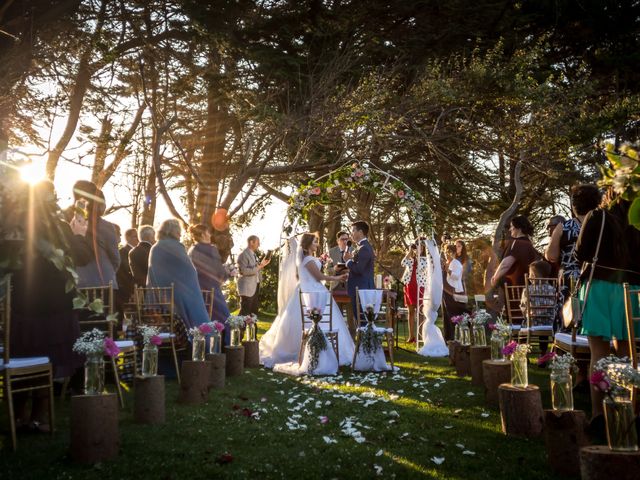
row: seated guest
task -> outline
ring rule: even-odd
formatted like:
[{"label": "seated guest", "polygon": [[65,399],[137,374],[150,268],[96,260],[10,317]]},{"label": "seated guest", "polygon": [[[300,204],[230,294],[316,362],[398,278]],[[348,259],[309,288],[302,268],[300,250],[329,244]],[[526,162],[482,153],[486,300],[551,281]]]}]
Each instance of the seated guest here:
[{"label": "seated guest", "polygon": [[169,287],[174,284],[174,298],[175,310],[183,322],[184,326],[188,329],[210,321],[200,289],[197,273],[182,243],[180,243],[181,227],[177,219],[169,219],[162,223],[157,233],[157,242],[151,248],[149,258],[149,267],[147,281],[148,287]]},{"label": "seated guest", "polygon": [[146,285],[148,270],[149,258],[149,254],[152,246],[155,241],[155,231],[151,225],[144,225],[139,228],[138,235],[140,239],[139,243],[129,253],[129,266],[134,280],[134,284],[141,287]]},{"label": "seated guest", "polygon": [[125,245],[119,249],[120,256],[121,260],[120,265],[116,273],[117,282],[119,286],[118,295],[116,299],[116,310],[121,312],[121,306],[130,301],[133,293],[134,281],[129,262],[129,254],[132,249],[137,246],[139,242],[137,230],[132,228],[125,231]]},{"label": "seated guest", "polygon": [[[27,205],[23,226],[29,225],[32,218],[32,228],[24,228],[24,248],[16,254],[23,268],[12,269],[12,291],[11,306],[12,322],[10,334],[11,357],[28,357],[47,356],[53,365],[53,378],[71,377],[83,363],[83,358],[72,351],[73,344],[80,335],[77,313],[73,306],[73,300],[76,295],[75,290],[67,291],[66,285],[72,278],[64,267],[56,266],[49,255],[44,254],[42,248],[28,248],[42,242],[69,255],[76,267],[88,264],[93,258],[91,249],[85,238],[88,226],[86,219],[81,216],[71,216],[69,223],[60,221],[52,182],[47,181],[25,189],[23,201]],[[27,426],[44,431],[48,430],[47,420],[48,398],[46,389],[34,392],[31,415],[27,410],[28,395],[18,393],[14,394],[15,410],[18,426]],[[32,187],[32,194],[27,193]]]},{"label": "seated guest", "polygon": [[[222,284],[231,277],[222,262],[217,247],[211,243],[211,233],[208,227],[202,224],[190,226],[189,231],[195,244],[189,250],[188,254],[191,259],[196,270],[199,284],[201,290],[213,290],[214,294],[213,298],[212,319],[220,322],[224,324],[230,313],[221,289]],[[228,329],[225,329],[225,339],[229,334]]]},{"label": "seated guest", "polygon": [[[556,312],[556,288],[545,279],[550,279],[552,268],[550,263],[543,260],[539,260],[530,264],[529,269],[529,277],[531,280],[544,279],[530,284],[523,290],[520,305],[523,314],[527,319],[529,328],[543,326],[552,329]],[[540,346],[542,353],[546,352],[549,338],[540,336]],[[527,298],[529,305],[529,309],[527,309]]]}]

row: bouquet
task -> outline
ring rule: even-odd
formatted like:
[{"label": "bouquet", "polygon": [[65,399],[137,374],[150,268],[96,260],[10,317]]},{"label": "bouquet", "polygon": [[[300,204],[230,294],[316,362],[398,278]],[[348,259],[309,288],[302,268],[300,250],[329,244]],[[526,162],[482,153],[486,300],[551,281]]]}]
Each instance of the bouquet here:
[{"label": "bouquet", "polygon": [[509,357],[513,360],[515,358],[519,358],[526,357],[528,353],[530,353],[531,349],[530,345],[526,344],[519,344],[514,341],[512,341],[504,347],[502,351],[503,355]]},{"label": "bouquet", "polygon": [[322,312],[319,308],[315,307],[308,311],[308,318],[312,320],[313,324],[309,332],[308,339],[308,343],[310,355],[310,359],[309,368],[311,373],[316,369],[319,361],[319,357],[321,352],[327,349],[327,341],[325,336],[321,329],[319,328],[318,323],[322,318]]},{"label": "bouquet", "polygon": [[320,255],[319,259],[323,268],[326,267],[330,267],[334,264],[329,254],[325,252],[321,255]]},{"label": "bouquet", "polygon": [[509,337],[511,333],[511,329],[510,325],[506,324],[501,320],[496,321],[498,322],[488,324],[488,328],[492,331],[496,331],[501,335],[507,337]]},{"label": "bouquet", "polygon": [[218,321],[213,321],[215,322],[211,322],[213,327],[218,333],[222,333],[224,331],[225,327],[222,323]]},{"label": "bouquet", "polygon": [[200,325],[196,327],[189,328],[189,333],[192,337],[197,338],[203,338],[208,335],[209,335],[213,332],[214,326],[212,322],[208,322]]},{"label": "bouquet", "polygon": [[231,315],[227,318],[226,323],[233,329],[239,329],[244,328],[245,324],[245,318],[244,316],[236,315]]},{"label": "bouquet", "polygon": [[627,357],[619,358],[612,355],[599,360],[594,367],[593,372],[590,378],[590,383],[598,390],[606,394],[612,401],[615,397],[627,395],[630,390],[634,388],[640,388],[640,372],[633,368]]},{"label": "bouquet", "polygon": [[142,335],[143,339],[143,344],[148,345],[153,344],[151,345],[159,346],[162,344],[162,340],[159,336],[159,328],[154,326],[141,325],[138,329]]},{"label": "bouquet", "polygon": [[115,357],[121,352],[112,338],[106,336],[106,334],[98,329],[95,328],[90,331],[83,333],[76,341],[73,346],[73,351],[88,356],[101,356],[106,355],[110,357]]},{"label": "bouquet", "polygon": [[364,309],[364,315],[367,321],[371,323],[375,320],[374,306],[371,304],[367,304]]},{"label": "bouquet", "polygon": [[487,324],[492,320],[492,316],[484,309],[477,309],[472,316],[472,320],[474,325],[476,325],[483,326]]}]

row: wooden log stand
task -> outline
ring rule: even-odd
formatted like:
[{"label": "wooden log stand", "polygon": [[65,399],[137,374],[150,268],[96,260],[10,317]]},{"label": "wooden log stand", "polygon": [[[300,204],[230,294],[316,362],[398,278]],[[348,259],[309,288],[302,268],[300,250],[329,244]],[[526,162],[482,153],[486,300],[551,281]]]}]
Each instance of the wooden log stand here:
[{"label": "wooden log stand", "polygon": [[498,386],[498,393],[502,425],[502,432],[510,436],[525,437],[536,437],[540,436],[543,430],[544,422],[542,404],[540,391],[538,387],[534,385],[529,385],[526,387],[516,387],[509,383]]},{"label": "wooden log stand", "polygon": [[470,367],[470,346],[457,345],[455,348],[455,364],[456,372],[458,376],[468,376],[471,374]]},{"label": "wooden log stand", "polygon": [[460,343],[454,340],[448,342],[449,355],[448,360],[449,358],[449,365],[455,365],[455,353],[456,347],[460,345]]},{"label": "wooden log stand", "polygon": [[182,362],[181,375],[181,381],[178,399],[178,403],[192,405],[199,405],[208,401],[208,392],[210,363],[203,361],[192,361],[186,360]]},{"label": "wooden log stand", "polygon": [[487,405],[493,408],[499,408],[498,393],[498,389],[499,385],[510,382],[511,376],[511,362],[507,360],[506,361],[492,360],[485,360],[482,362],[483,374],[483,380],[485,388],[485,401]]},{"label": "wooden log stand", "polygon": [[241,343],[244,345],[245,355],[244,364],[245,368],[260,368],[259,349],[259,341],[245,341]]},{"label": "wooden log stand", "polygon": [[226,355],[222,353],[220,354],[207,354],[205,358],[209,365],[209,374],[208,389],[221,389],[225,387],[226,369]]},{"label": "wooden log stand", "polygon": [[120,444],[119,438],[118,409],[118,400],[116,394],[104,394],[102,395],[88,395],[72,396],[71,401],[70,432],[70,452],[73,460],[82,463],[97,463],[117,458]]},{"label": "wooden log stand", "polygon": [[580,449],[580,468],[582,480],[637,480],[640,474],[640,452],[616,452],[612,451],[606,446],[588,446]]},{"label": "wooden log stand", "polygon": [[224,351],[226,355],[226,377],[237,376],[243,374],[244,370],[244,361],[245,355],[243,346],[225,346]]},{"label": "wooden log stand", "polygon": [[491,346],[471,346],[470,351],[470,361],[471,379],[471,383],[476,386],[484,386],[483,375],[483,361],[491,358]]},{"label": "wooden log stand", "polygon": [[548,461],[553,472],[560,475],[578,477],[580,473],[580,448],[590,445],[586,431],[587,423],[584,411],[579,410],[567,411],[544,410],[544,435]]},{"label": "wooden log stand", "polygon": [[160,424],[165,422],[165,378],[161,375],[148,377],[136,376],[134,383],[134,422],[144,424]]}]

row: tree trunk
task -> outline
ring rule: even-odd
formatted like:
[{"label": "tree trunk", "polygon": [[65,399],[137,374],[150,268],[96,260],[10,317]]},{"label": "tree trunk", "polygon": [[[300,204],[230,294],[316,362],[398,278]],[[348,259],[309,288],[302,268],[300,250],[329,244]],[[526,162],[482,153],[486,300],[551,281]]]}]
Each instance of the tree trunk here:
[{"label": "tree trunk", "polygon": [[152,164],[149,171],[145,188],[145,192],[143,202],[143,209],[140,221],[140,225],[153,225],[154,223],[156,207],[156,181],[155,166]]},{"label": "tree trunk", "polygon": [[113,124],[109,118],[105,117],[102,121],[101,130],[96,142],[95,153],[95,158],[92,170],[92,174],[91,181],[101,188],[102,184],[98,185],[99,180],[103,171],[106,161]]},{"label": "tree trunk", "polygon": [[510,436],[527,437],[535,437],[540,436],[543,430],[544,423],[541,396],[539,388],[534,385],[530,385],[525,388],[515,387],[510,384],[501,384],[498,389],[498,396],[500,408],[502,424],[502,432]]}]

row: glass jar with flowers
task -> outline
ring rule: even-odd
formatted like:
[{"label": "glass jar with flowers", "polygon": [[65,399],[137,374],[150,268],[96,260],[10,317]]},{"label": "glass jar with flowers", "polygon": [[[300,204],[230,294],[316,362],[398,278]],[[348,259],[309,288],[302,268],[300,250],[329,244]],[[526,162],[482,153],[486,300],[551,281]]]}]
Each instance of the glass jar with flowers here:
[{"label": "glass jar with flowers", "polygon": [[470,346],[472,341],[471,332],[471,317],[466,313],[462,315],[460,323],[460,330],[461,342],[460,340],[461,345],[466,346]]},{"label": "glass jar with flowers", "polygon": [[528,344],[519,344],[514,341],[512,341],[503,348],[503,355],[510,358],[511,362],[511,383],[513,386],[525,388],[528,386],[528,354],[532,350]]},{"label": "glass jar with flowers", "polygon": [[502,352],[510,336],[510,326],[504,323],[499,320],[499,321],[493,324],[489,324],[489,328],[491,331],[490,343],[491,349],[491,359],[494,360],[505,361],[506,359]]},{"label": "glass jar with flowers", "polygon": [[76,341],[73,347],[73,351],[86,356],[84,371],[84,391],[85,395],[99,395],[104,393],[104,356],[115,357],[121,352],[111,337],[106,337],[105,333],[95,328],[90,331],[83,333]]},{"label": "glass jar with flowers", "polygon": [[594,367],[590,380],[593,387],[605,394],[603,405],[606,427],[608,446],[612,451],[629,452],[638,451],[638,445],[637,432],[635,424],[635,415],[631,395],[633,388],[640,388],[640,373],[630,365],[628,358],[621,358],[610,356],[599,360]]},{"label": "glass jar with flowers", "polygon": [[457,315],[459,316],[452,316],[450,320],[454,325],[454,341],[461,343],[462,341],[462,336],[461,332],[460,323],[462,320],[462,315]]},{"label": "glass jar with flowers", "polygon": [[478,346],[487,346],[486,333],[485,327],[492,318],[490,314],[486,310],[482,309],[478,309],[472,316],[473,329],[472,329],[473,345]]},{"label": "glass jar with flowers", "polygon": [[209,338],[209,354],[222,354],[222,338],[225,327],[221,322],[215,321],[212,322],[213,326],[212,332]]},{"label": "glass jar with flowers", "polygon": [[245,317],[243,316],[232,315],[227,318],[226,322],[231,329],[230,342],[230,346],[236,347],[241,345],[241,330],[245,324]]},{"label": "glass jar with flowers", "polygon": [[206,345],[206,336],[211,334],[213,330],[212,326],[208,323],[204,323],[196,327],[189,329],[189,333],[192,338],[192,361],[205,361]]},{"label": "glass jar with flowers", "polygon": [[159,327],[143,325],[138,328],[143,338],[142,374],[143,377],[151,377],[157,375],[158,365],[158,347],[162,344],[162,340],[159,334]]},{"label": "glass jar with flowers", "polygon": [[572,372],[577,371],[576,361],[572,355],[568,353],[562,355],[558,355],[554,352],[550,352],[538,359],[538,366],[544,366],[548,363],[551,369],[550,379],[552,403],[552,408],[557,411],[569,411],[574,409]]},{"label": "glass jar with flowers", "polygon": [[257,341],[257,323],[258,317],[254,314],[250,314],[245,317],[245,327],[246,325],[245,334],[245,340],[250,342]]}]

